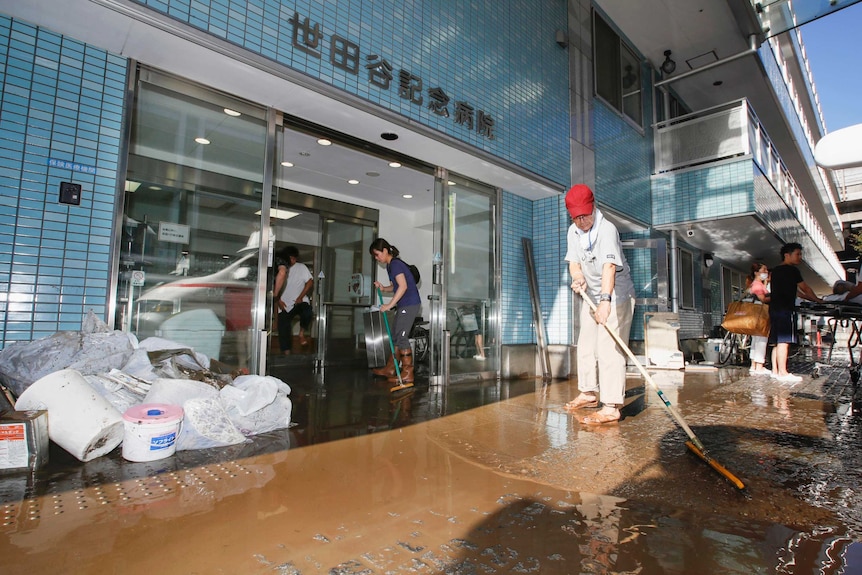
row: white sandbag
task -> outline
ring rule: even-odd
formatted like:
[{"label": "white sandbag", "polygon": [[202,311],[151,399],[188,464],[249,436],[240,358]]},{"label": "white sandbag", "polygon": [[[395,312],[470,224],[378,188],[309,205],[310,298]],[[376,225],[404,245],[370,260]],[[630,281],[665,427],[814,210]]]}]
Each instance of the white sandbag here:
[{"label": "white sandbag", "polygon": [[190,399],[183,404],[184,418],[182,428],[176,444],[177,451],[200,449],[226,446],[241,443],[246,440],[244,436],[231,421],[217,397],[210,398],[198,398]]},{"label": "white sandbag", "polygon": [[219,393],[217,389],[206,383],[188,379],[178,379],[158,378],[152,383],[149,391],[143,401],[145,403],[156,403],[174,405],[183,407],[188,400],[194,399],[217,398]]},{"label": "white sandbag", "polygon": [[95,390],[80,373],[74,370],[64,369],[44,376],[28,387],[17,400],[15,409],[20,411],[46,409],[48,413],[49,438],[82,462],[89,461],[111,451],[122,442],[124,433],[123,415]]},{"label": "white sandbag", "polygon": [[226,386],[220,391],[220,399],[232,422],[245,436],[249,436],[289,427],[292,408],[292,402],[287,396],[291,391],[289,386],[280,379],[270,376],[247,375],[237,377],[232,385]]},{"label": "white sandbag", "polygon": [[226,410],[232,422],[239,431],[247,437],[260,434],[279,429],[289,428],[292,409],[292,402],[286,395],[278,394],[270,404],[250,414],[245,416]]}]

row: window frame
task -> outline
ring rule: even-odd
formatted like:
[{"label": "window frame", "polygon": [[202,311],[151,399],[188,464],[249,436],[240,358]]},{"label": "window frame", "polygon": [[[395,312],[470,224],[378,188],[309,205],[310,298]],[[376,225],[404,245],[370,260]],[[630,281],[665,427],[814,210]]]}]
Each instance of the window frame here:
[{"label": "window frame", "polygon": [[[594,78],[593,87],[594,95],[613,109],[628,122],[643,132],[644,128],[643,66],[636,50],[624,41],[620,35],[602,15],[593,9],[593,70]],[[630,81],[630,90],[626,92],[626,79],[631,73],[636,77]]]}]

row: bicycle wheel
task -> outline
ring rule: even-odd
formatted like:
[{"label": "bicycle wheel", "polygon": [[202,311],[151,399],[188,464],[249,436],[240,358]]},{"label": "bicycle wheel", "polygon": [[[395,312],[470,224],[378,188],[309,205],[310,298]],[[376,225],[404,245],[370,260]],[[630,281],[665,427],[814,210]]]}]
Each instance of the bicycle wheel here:
[{"label": "bicycle wheel", "polygon": [[724,337],[719,347],[718,360],[718,365],[723,365],[727,363],[731,357],[735,355],[735,351],[737,347],[737,341],[734,333],[731,332],[727,332]]}]

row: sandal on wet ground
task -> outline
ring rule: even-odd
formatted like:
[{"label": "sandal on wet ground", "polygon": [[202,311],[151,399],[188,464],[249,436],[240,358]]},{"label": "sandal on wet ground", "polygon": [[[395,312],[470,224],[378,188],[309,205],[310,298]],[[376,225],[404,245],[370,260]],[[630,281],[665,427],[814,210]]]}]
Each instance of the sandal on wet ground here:
[{"label": "sandal on wet ground", "polygon": [[596,413],[580,418],[580,422],[587,425],[597,425],[602,424],[615,423],[619,421],[621,414],[617,413],[613,414],[600,412],[596,412]]},{"label": "sandal on wet ground", "polygon": [[574,399],[565,404],[565,409],[573,410],[571,409],[591,408],[598,407],[598,399],[594,396],[579,395]]}]

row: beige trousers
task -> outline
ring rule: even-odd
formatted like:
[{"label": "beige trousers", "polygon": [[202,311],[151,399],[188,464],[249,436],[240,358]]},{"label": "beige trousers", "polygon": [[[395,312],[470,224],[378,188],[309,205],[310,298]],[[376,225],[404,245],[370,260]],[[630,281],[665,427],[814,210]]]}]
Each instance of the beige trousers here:
[{"label": "beige trousers", "polygon": [[[596,323],[590,308],[586,303],[581,302],[580,311],[580,331],[577,344],[577,356],[578,390],[587,393],[598,393],[602,403],[623,406],[626,383],[626,355],[603,326]],[[622,341],[628,343],[635,303],[633,298],[612,302],[610,314],[606,325],[616,332]]]}]

